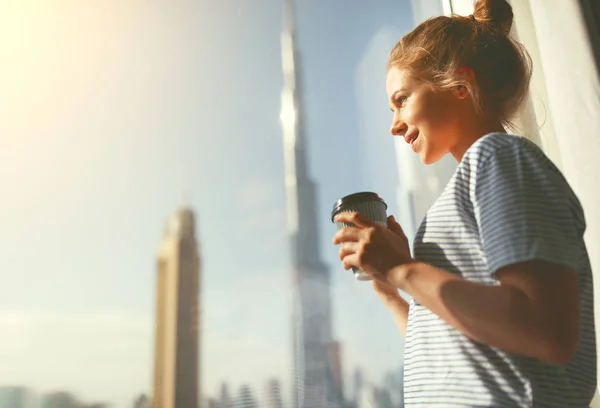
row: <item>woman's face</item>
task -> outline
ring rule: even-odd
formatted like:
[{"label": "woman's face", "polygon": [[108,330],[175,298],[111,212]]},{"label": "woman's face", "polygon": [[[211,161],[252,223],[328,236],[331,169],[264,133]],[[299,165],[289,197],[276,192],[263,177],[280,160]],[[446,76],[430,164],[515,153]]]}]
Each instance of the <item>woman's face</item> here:
[{"label": "woman's face", "polygon": [[403,137],[425,164],[437,162],[457,144],[460,138],[460,123],[464,113],[463,106],[463,98],[455,91],[435,91],[431,86],[408,75],[406,71],[392,67],[388,71],[386,83],[386,89],[391,109],[394,114],[391,129],[392,135]]}]

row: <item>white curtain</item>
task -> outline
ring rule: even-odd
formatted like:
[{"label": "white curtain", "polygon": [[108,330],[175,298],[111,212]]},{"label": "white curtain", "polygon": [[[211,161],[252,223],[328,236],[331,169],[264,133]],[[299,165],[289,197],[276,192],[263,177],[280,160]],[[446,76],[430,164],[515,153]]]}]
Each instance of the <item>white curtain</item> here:
[{"label": "white curtain", "polygon": [[600,81],[596,59],[598,39],[598,31],[589,1],[563,0],[529,0],[538,44],[540,60],[544,72],[548,111],[553,120],[558,150],[562,164],[562,170],[582,202],[585,211],[587,223],[586,241],[593,268],[595,273],[596,325],[598,333],[600,318],[600,189],[597,184],[600,174]]}]

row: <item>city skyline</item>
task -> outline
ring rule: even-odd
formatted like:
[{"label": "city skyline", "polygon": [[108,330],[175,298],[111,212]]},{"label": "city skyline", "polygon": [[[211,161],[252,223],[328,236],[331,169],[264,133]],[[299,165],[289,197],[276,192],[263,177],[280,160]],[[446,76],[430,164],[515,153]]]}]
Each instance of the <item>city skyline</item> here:
[{"label": "city skyline", "polygon": [[[281,2],[259,0],[250,7],[242,1],[152,6],[142,3],[76,3],[60,1],[33,11],[18,3],[0,17],[7,60],[0,69],[12,73],[0,79],[11,103],[0,107],[7,118],[0,126],[4,134],[0,178],[7,194],[0,243],[8,255],[0,259],[4,282],[0,295],[0,329],[8,334],[0,345],[0,378],[44,392],[67,389],[87,401],[107,401],[116,408],[129,408],[136,394],[151,394],[154,338],[155,249],[161,241],[161,223],[179,203],[182,191],[190,191],[190,203],[197,213],[198,239],[203,255],[203,372],[202,385],[205,395],[215,395],[224,379],[236,389],[246,382],[258,393],[269,378],[280,378],[284,401],[289,404],[291,365],[289,251],[286,228],[283,151],[279,116],[282,79],[280,58]],[[298,44],[303,56],[310,176],[319,183],[316,211],[322,260],[330,269],[333,331],[341,346],[345,384],[354,367],[363,366],[375,383],[402,360],[402,340],[388,315],[368,286],[359,283],[341,269],[330,241],[334,228],[327,215],[337,197],[373,186],[373,174],[385,174],[373,164],[368,175],[362,175],[356,120],[357,94],[353,85],[357,67],[370,41],[383,26],[411,27],[407,3],[389,0],[370,7],[334,1],[317,5],[298,1],[298,25],[312,27],[298,32]],[[364,87],[383,88],[384,55],[374,54],[367,58],[381,59],[381,71],[370,73]],[[391,138],[377,129],[371,136],[391,148]],[[388,112],[385,99],[367,106],[375,112]],[[343,6],[348,14],[340,20],[339,9]]]},{"label": "city skyline", "polygon": [[[67,391],[54,391],[40,395],[36,391],[24,386],[0,386],[0,408],[110,408],[109,404],[99,402],[91,403],[82,402],[77,396]],[[149,408],[147,407],[138,407],[141,408]]]},{"label": "city skyline", "polygon": [[[222,382],[218,393],[204,395],[198,408],[236,408],[242,406],[248,401],[259,408],[280,408],[289,407],[283,394],[283,385],[284,379],[272,378],[264,382],[263,387],[255,388],[245,383],[234,386],[227,382]],[[344,402],[344,408],[388,408],[391,402],[393,408],[402,408],[402,390],[397,386],[401,380],[402,374],[402,369],[385,373],[384,381],[378,382],[364,376],[362,368],[356,368],[352,374],[353,378],[351,390]],[[23,386],[0,386],[0,408],[115,408],[114,404],[98,402],[93,403],[83,402],[78,396],[67,390],[57,390],[42,394],[33,389]],[[126,408],[152,408],[152,399],[149,395],[141,393],[132,396]]]}]

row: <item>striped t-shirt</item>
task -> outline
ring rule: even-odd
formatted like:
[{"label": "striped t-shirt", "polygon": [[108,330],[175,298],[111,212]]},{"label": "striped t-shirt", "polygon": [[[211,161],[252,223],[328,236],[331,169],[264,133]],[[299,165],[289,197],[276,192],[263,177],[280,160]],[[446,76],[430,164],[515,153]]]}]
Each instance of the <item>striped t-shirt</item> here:
[{"label": "striped t-shirt", "polygon": [[428,212],[417,233],[414,244],[415,258],[460,276],[465,279],[488,285],[499,285],[494,273],[504,266],[531,260],[542,260],[578,270],[581,301],[581,332],[579,346],[573,358],[564,366],[551,365],[532,358],[508,353],[471,340],[414,300],[410,304],[405,348],[404,377],[405,406],[410,407],[525,407],[588,408],[596,387],[596,355],[591,268],[583,239],[585,220],[579,201],[560,172],[536,145],[523,138],[502,133],[494,133],[481,138],[469,148],[444,191]]}]

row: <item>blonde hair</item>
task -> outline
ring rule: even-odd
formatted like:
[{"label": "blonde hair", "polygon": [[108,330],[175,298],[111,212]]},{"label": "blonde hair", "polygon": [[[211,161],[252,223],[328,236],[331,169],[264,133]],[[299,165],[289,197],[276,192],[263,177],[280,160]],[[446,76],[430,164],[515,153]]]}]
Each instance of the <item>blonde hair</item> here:
[{"label": "blonde hair", "polygon": [[[531,74],[531,60],[525,48],[509,36],[513,18],[512,7],[504,0],[477,0],[473,15],[466,17],[457,15],[436,17],[425,21],[400,40],[390,53],[388,61],[388,70],[393,67],[406,70],[414,77],[429,83],[435,88],[441,90],[450,90],[463,85],[470,94],[477,109],[481,112],[488,112],[498,116],[504,123],[508,123],[518,110],[528,90]],[[470,68],[474,74],[474,79],[464,74],[464,67]]]}]

